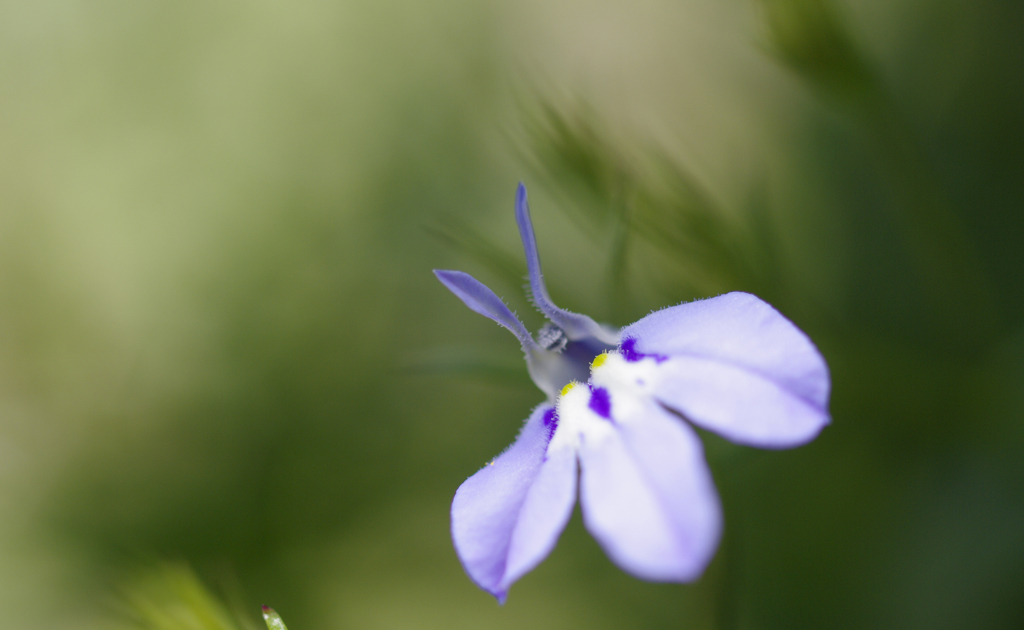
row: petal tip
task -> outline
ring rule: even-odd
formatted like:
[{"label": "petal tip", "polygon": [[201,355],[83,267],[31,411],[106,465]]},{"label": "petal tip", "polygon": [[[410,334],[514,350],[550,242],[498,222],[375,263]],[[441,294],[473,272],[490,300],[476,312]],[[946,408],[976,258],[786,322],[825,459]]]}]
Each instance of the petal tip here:
[{"label": "petal tip", "polygon": [[458,276],[459,272],[451,270],[435,269],[431,271],[439,281],[450,289],[452,284]]}]

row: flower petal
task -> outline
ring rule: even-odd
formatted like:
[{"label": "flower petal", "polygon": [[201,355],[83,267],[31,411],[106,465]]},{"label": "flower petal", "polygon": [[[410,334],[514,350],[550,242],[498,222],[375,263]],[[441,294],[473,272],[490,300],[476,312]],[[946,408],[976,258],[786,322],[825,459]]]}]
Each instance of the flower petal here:
[{"label": "flower petal", "polygon": [[486,286],[468,274],[460,271],[440,270],[434,270],[434,274],[444,285],[473,311],[485,316],[512,332],[519,340],[525,350],[535,349],[536,344],[523,324],[498,296]]},{"label": "flower petal", "polygon": [[649,399],[625,399],[612,393],[611,414],[614,429],[592,440],[590,433],[584,435],[580,448],[581,485],[580,494],[584,523],[615,563],[631,574],[646,580],[687,582],[698,578],[712,558],[720,537],[722,522],[720,503],[704,458],[701,442],[693,430]]},{"label": "flower petal", "polygon": [[669,370],[667,363],[663,369],[673,373],[662,381],[656,395],[700,425],[741,443],[772,447],[794,446],[812,439],[829,421],[827,408],[830,388],[830,377],[825,361],[809,338],[791,322],[766,303],[751,294],[735,292],[713,298],[684,304],[657,311],[622,330],[624,350],[629,345],[639,354],[656,355],[657,359],[687,357]]},{"label": "flower petal", "polygon": [[576,500],[577,468],[576,453],[571,449],[563,448],[549,452],[526,496],[520,511],[519,520],[512,536],[504,578],[501,583],[501,590],[506,592],[512,584],[539,564],[551,552],[570,517]]},{"label": "flower petal", "polygon": [[517,189],[515,209],[517,222],[527,262],[530,288],[535,305],[546,317],[563,331],[570,340],[596,339],[600,343],[615,346],[619,339],[617,331],[606,329],[587,316],[562,309],[553,304],[544,284],[536,241],[531,219],[525,186],[521,182]]},{"label": "flower petal", "polygon": [[676,356],[658,366],[659,377],[654,388],[654,396],[666,405],[678,411],[696,425],[720,435],[736,443],[763,448],[789,448],[801,445],[815,438],[830,421],[827,412],[813,403],[790,392],[777,382],[752,371],[727,363],[695,357]]},{"label": "flower petal", "polygon": [[464,568],[473,581],[503,602],[512,583],[533,568],[550,553],[571,515],[576,493],[576,457],[571,449],[559,449],[545,456],[555,420],[554,408],[544,403],[534,410],[517,439],[509,449],[462,484],[456,494],[451,508],[453,542]]}]

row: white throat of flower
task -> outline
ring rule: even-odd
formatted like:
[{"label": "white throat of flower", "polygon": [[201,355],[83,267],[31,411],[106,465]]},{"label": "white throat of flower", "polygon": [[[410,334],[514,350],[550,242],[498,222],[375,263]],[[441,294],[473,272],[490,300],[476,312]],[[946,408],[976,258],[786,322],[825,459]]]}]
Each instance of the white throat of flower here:
[{"label": "white throat of flower", "polygon": [[[656,358],[646,357],[636,361],[627,361],[618,351],[610,351],[597,355],[590,367],[589,383],[571,382],[563,388],[555,403],[558,420],[558,426],[548,446],[548,450],[566,448],[578,449],[582,440],[595,443],[610,435],[614,424],[635,422],[643,416],[642,409],[653,397],[653,392],[659,378]],[[608,402],[607,417],[595,410],[592,401],[598,389],[603,389]]]}]

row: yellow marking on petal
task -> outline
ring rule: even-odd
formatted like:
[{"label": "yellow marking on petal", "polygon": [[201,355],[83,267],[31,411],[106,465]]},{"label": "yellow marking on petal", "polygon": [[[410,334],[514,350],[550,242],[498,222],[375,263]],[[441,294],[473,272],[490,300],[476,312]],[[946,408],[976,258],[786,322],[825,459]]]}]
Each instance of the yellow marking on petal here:
[{"label": "yellow marking on petal", "polygon": [[591,370],[598,368],[605,363],[609,355],[607,352],[605,352],[595,357],[591,365]]},{"label": "yellow marking on petal", "polygon": [[561,392],[561,396],[564,396],[573,388],[578,384],[574,381],[567,383],[562,389]]}]

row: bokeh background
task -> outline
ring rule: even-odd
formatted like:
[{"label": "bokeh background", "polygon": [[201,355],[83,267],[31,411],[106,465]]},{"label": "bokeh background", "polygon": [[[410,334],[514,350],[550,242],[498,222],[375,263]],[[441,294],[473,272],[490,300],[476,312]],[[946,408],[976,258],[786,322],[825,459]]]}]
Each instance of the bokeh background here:
[{"label": "bokeh background", "polygon": [[[197,1],[41,0],[0,2],[0,613],[8,628],[257,628],[261,603],[274,606],[293,630],[424,628],[1024,628],[1024,5],[1014,0],[729,0],[543,1],[399,0]],[[493,287],[535,329],[542,323],[521,290],[525,268],[511,211],[516,181],[527,183],[550,290],[558,304],[622,326],[661,306],[733,290],[755,291],[814,338],[833,370],[833,424],[812,444],[792,451],[762,452],[703,436],[726,513],[725,540],[704,578],[692,585],[644,584],[613,567],[575,516],[551,557],[514,587],[504,608],[465,578],[449,542],[447,509],[456,487],[509,443],[541,394],[529,383],[515,338],[464,307],[434,280],[431,268],[464,269]]]}]

